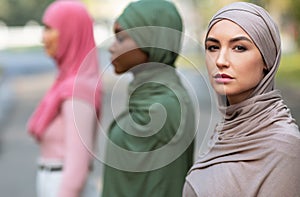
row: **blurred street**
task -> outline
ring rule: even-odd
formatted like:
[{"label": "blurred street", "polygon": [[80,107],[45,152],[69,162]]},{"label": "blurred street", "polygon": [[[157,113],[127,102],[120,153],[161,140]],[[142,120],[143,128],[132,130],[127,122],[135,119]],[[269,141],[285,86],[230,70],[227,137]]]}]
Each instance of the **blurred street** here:
[{"label": "blurred street", "polygon": [[1,90],[0,133],[0,174],[1,172],[0,184],[1,196],[7,197],[10,196],[35,196],[35,181],[36,159],[38,152],[38,148],[36,144],[28,135],[26,131],[26,123],[32,111],[50,83],[51,83],[53,70],[51,63],[48,58],[38,53],[34,53],[30,55],[22,53],[8,54],[1,52],[1,65],[4,66],[4,78],[0,86]]}]

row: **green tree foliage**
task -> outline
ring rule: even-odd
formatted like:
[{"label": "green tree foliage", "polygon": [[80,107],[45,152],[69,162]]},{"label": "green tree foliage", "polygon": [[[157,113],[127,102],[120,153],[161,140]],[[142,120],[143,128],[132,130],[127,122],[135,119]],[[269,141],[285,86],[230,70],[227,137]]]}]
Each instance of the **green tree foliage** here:
[{"label": "green tree foliage", "polygon": [[54,1],[55,0],[1,0],[0,7],[0,21],[2,21],[5,23],[9,26],[16,26],[25,25],[28,21],[33,20],[34,20],[40,23],[41,21],[42,16],[45,9],[50,3]]},{"label": "green tree foliage", "polygon": [[289,15],[289,17],[294,23],[296,27],[295,38],[296,36],[298,46],[300,49],[300,1],[298,0],[291,0],[291,3],[289,9],[290,7],[289,11],[290,10],[288,17]]},{"label": "green tree foliage", "polygon": [[296,1],[292,1],[290,5],[291,13],[292,17],[298,21],[300,24],[300,11],[299,13],[300,7],[300,1],[294,0]]}]

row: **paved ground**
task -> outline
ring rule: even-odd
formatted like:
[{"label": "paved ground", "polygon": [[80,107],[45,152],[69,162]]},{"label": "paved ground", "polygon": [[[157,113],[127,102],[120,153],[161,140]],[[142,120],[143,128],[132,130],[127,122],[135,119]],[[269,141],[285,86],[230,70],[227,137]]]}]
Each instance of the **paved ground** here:
[{"label": "paved ground", "polygon": [[17,197],[31,197],[35,196],[34,187],[36,163],[37,147],[34,141],[27,135],[25,127],[27,120],[38,100],[40,98],[49,82],[49,75],[42,75],[38,77],[30,77],[30,82],[27,77],[21,77],[11,82],[11,87],[13,91],[12,104],[9,110],[6,111],[5,118],[1,123],[1,137],[0,172],[1,176],[0,181],[0,186],[1,196],[6,197],[12,196]]}]

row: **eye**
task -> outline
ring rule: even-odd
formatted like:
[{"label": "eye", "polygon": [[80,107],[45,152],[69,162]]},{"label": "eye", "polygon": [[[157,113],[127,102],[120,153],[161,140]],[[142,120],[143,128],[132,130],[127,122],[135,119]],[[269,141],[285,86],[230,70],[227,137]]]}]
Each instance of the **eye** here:
[{"label": "eye", "polygon": [[247,48],[243,46],[239,45],[236,46],[232,49],[235,50],[239,52],[242,52],[247,50]]},{"label": "eye", "polygon": [[50,32],[52,29],[50,26],[46,25],[44,27],[44,31],[46,32]]},{"label": "eye", "polygon": [[206,45],[206,50],[211,51],[209,52],[213,52],[217,50],[218,48],[219,50],[219,46],[215,45]]},{"label": "eye", "polygon": [[125,37],[119,34],[116,35],[116,40],[121,43],[122,42],[124,41]]}]

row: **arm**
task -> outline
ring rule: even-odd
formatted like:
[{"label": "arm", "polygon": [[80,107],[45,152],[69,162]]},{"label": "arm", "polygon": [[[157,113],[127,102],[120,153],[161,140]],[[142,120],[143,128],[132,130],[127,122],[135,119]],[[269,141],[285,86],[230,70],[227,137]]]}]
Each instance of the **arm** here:
[{"label": "arm", "polygon": [[64,167],[61,184],[59,192],[59,197],[78,197],[85,184],[87,177],[89,173],[89,167],[92,158],[88,151],[93,151],[93,139],[95,132],[97,123],[93,108],[88,104],[82,101],[76,100],[68,100],[63,103],[62,108],[62,112],[65,123],[65,144],[65,150]]}]

